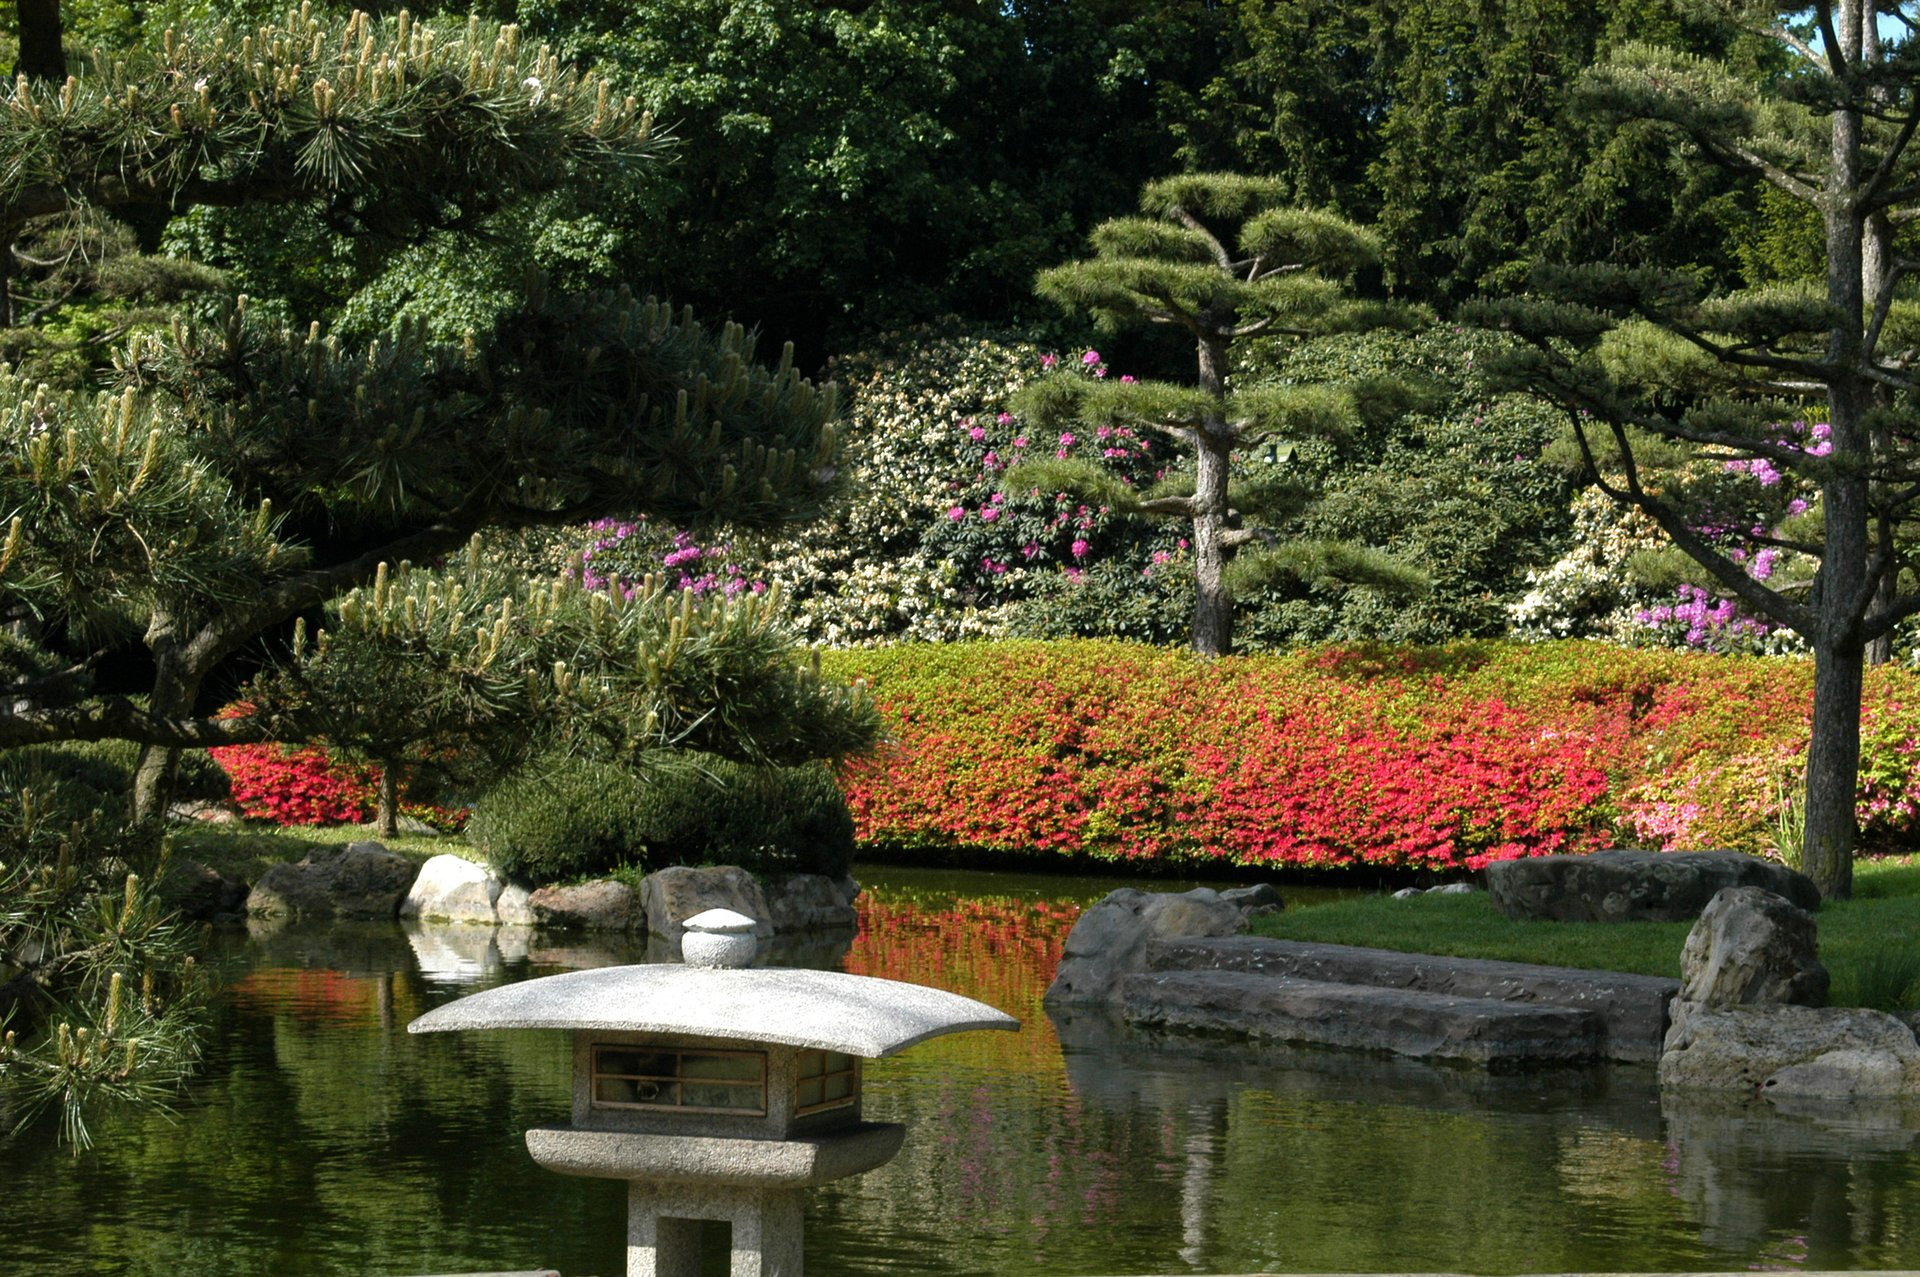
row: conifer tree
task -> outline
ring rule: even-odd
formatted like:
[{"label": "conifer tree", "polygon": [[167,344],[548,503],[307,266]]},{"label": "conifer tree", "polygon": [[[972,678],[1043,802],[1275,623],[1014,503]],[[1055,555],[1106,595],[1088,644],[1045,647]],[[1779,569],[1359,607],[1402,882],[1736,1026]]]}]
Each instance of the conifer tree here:
[{"label": "conifer tree", "polygon": [[[734,325],[715,332],[661,305],[617,293],[550,299],[536,276],[525,308],[461,347],[433,348],[412,337],[350,350],[322,334],[255,323],[237,306],[221,321],[133,342],[120,366],[122,389],[91,400],[0,376],[0,508],[13,513],[0,548],[0,618],[35,636],[0,651],[10,696],[0,715],[0,748],[55,740],[128,739],[145,745],[133,803],[138,820],[163,813],[179,748],[301,736],[312,730],[290,720],[214,718],[202,696],[215,672],[246,645],[403,562],[425,563],[458,550],[482,528],[561,524],[642,511],[686,526],[718,521],[765,529],[817,513],[833,492],[839,440],[833,387],[815,388],[784,359],[776,369],[754,363],[754,341]],[[140,690],[125,675],[134,651],[152,679]]]},{"label": "conifer tree", "polygon": [[615,96],[606,81],[564,65],[546,48],[522,48],[517,27],[468,22],[462,28],[414,21],[405,10],[387,22],[356,12],[345,18],[316,15],[309,3],[273,27],[166,30],[160,48],[94,52],[61,81],[44,52],[25,65],[0,108],[0,327],[20,321],[8,277],[18,264],[12,247],[35,219],[106,215],[122,218],[177,212],[196,206],[305,203],[344,231],[410,238],[437,227],[462,226],[520,196],[658,154],[666,144],[631,99]]},{"label": "conifer tree", "polygon": [[1410,322],[1416,311],[1355,298],[1346,282],[1354,271],[1375,261],[1379,247],[1371,233],[1329,214],[1287,206],[1288,186],[1279,180],[1230,174],[1193,174],[1151,182],[1141,191],[1141,216],[1107,220],[1092,233],[1095,256],[1040,273],[1039,292],[1066,307],[1089,311],[1106,324],[1144,322],[1180,327],[1196,341],[1197,384],[1089,380],[1065,375],[1043,378],[1024,394],[1020,410],[1044,427],[1120,422],[1149,430],[1183,448],[1191,467],[1144,493],[1127,487],[1092,463],[1041,461],[1019,465],[1006,478],[1010,486],[1072,491],[1122,512],[1190,520],[1196,591],[1192,637],[1195,651],[1216,656],[1231,651],[1234,595],[1283,577],[1343,582],[1402,592],[1421,588],[1420,574],[1361,544],[1284,538],[1277,528],[1312,504],[1317,495],[1276,463],[1264,477],[1234,479],[1235,452],[1268,448],[1276,458],[1290,440],[1340,436],[1366,413],[1388,411],[1405,402],[1407,388],[1382,382],[1238,387],[1229,383],[1233,344],[1253,338],[1304,338]]},{"label": "conifer tree", "polygon": [[[1632,45],[1590,76],[1583,91],[1590,105],[1624,121],[1654,121],[1691,142],[1704,162],[1763,180],[1818,218],[1825,242],[1823,268],[1808,283],[1763,286],[1707,298],[1684,273],[1603,265],[1540,272],[1533,297],[1485,306],[1480,313],[1529,339],[1530,346],[1504,369],[1509,379],[1563,404],[1584,470],[1610,497],[1645,511],[1710,580],[1753,613],[1805,637],[1815,660],[1815,687],[1805,785],[1803,866],[1829,898],[1851,894],[1863,668],[1869,646],[1920,609],[1913,523],[1920,518],[1920,375],[1915,368],[1920,322],[1909,281],[1916,264],[1900,229],[1916,212],[1920,177],[1911,142],[1920,121],[1920,51],[1912,37],[1920,6],[1876,0],[1824,0],[1809,7],[1722,0],[1718,14],[1774,41],[1793,57],[1792,73],[1756,82],[1715,61],[1661,47]],[[1813,507],[1787,505],[1776,475],[1794,475],[1819,492]],[[1806,556],[1814,570],[1776,576],[1754,568],[1782,554]],[[1728,475],[1759,477],[1756,490],[1729,493]]]}]

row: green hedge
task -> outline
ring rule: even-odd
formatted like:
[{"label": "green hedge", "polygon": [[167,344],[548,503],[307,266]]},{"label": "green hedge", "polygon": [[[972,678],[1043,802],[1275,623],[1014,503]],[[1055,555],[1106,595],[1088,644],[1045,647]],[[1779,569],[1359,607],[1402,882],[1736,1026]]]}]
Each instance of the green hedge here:
[{"label": "green hedge", "polygon": [[735,864],[755,873],[808,872],[840,876],[849,871],[854,847],[853,824],[846,805],[825,765],[786,768],[749,766],[708,755],[682,753],[643,772],[586,759],[549,756],[515,774],[479,800],[466,825],[467,839],[507,876],[524,881],[547,882],[603,873],[625,866],[647,870],[675,864]]}]

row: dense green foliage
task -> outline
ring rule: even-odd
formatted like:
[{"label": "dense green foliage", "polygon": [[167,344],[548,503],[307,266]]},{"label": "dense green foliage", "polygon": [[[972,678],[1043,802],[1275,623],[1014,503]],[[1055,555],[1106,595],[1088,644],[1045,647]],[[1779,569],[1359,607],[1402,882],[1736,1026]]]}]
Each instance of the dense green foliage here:
[{"label": "dense green foliage", "polygon": [[1442,305],[1513,286],[1539,261],[1607,257],[1625,264],[1663,260],[1726,281],[1760,269],[1808,274],[1811,265],[1779,254],[1782,226],[1753,183],[1688,166],[1685,151],[1656,129],[1615,130],[1589,113],[1576,90],[1580,72],[1629,40],[1661,40],[1759,72],[1774,73],[1785,65],[1777,49],[1709,7],[1656,0],[1493,0],[1303,0],[1293,3],[1246,0],[1229,5],[1236,48],[1211,86],[1191,151],[1205,161],[1279,175],[1291,184],[1294,196],[1375,225],[1383,239],[1386,275],[1397,294]]},{"label": "dense green foliage", "polygon": [[730,864],[761,874],[785,872],[845,874],[853,857],[853,827],[844,801],[825,767],[753,767],[688,752],[638,770],[567,756],[543,756],[490,790],[473,811],[466,837],[498,870],[519,881],[545,882],[606,873],[623,867],[645,871],[678,864]]},{"label": "dense green foliage", "polygon": [[1241,600],[1243,646],[1255,651],[1326,640],[1428,643],[1505,634],[1510,610],[1530,588],[1529,574],[1547,568],[1567,541],[1569,483],[1541,454],[1560,429],[1558,415],[1523,395],[1494,393],[1479,370],[1504,343],[1491,333],[1440,324],[1413,334],[1383,332],[1300,343],[1250,343],[1240,375],[1256,382],[1350,384],[1384,379],[1424,388],[1427,398],[1404,412],[1365,419],[1336,441],[1301,441],[1291,452],[1293,467],[1322,494],[1317,504],[1282,527],[1301,538],[1372,543],[1424,574],[1428,588],[1414,599],[1308,584],[1275,585]]}]

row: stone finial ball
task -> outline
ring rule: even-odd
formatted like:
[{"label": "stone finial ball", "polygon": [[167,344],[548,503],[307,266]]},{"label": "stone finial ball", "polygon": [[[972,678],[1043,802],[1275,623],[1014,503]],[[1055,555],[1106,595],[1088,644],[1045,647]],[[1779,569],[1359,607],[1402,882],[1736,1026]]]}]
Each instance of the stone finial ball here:
[{"label": "stone finial ball", "polygon": [[737,912],[722,908],[712,908],[686,919],[681,944],[683,959],[687,966],[710,968],[744,968],[750,966],[756,955],[755,920]]}]

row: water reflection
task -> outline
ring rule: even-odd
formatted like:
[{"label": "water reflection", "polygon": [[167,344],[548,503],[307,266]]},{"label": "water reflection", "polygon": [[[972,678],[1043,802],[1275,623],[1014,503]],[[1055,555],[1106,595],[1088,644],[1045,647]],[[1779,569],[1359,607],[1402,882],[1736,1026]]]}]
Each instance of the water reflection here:
[{"label": "water reflection", "polygon": [[[1649,1070],[1616,1066],[1513,1077],[1384,1058],[1145,1037],[1097,1016],[1047,1017],[1038,1002],[1078,904],[1099,892],[955,891],[954,884],[873,877],[859,935],[818,962],[951,988],[1022,1017],[1023,1032],[942,1038],[867,1070],[868,1114],[909,1124],[907,1148],[885,1168],[817,1192],[808,1220],[809,1267],[817,1274],[1648,1270],[1766,1267],[1899,1268],[1920,1244],[1920,1115],[1906,1110],[1679,1104],[1660,1097]],[[259,926],[228,938],[214,956],[226,976],[215,1055],[177,1122],[142,1112],[103,1123],[99,1151],[78,1160],[31,1139],[0,1148],[0,1252],[15,1270],[54,1274],[391,1274],[555,1267],[570,1276],[620,1271],[624,1206],[618,1185],[551,1175],[533,1165],[520,1141],[525,1127],[566,1119],[569,1064],[562,1034],[405,1035],[405,1023],[432,1006],[487,984],[644,957],[638,945],[608,937],[559,939],[510,929],[359,925]]]}]

